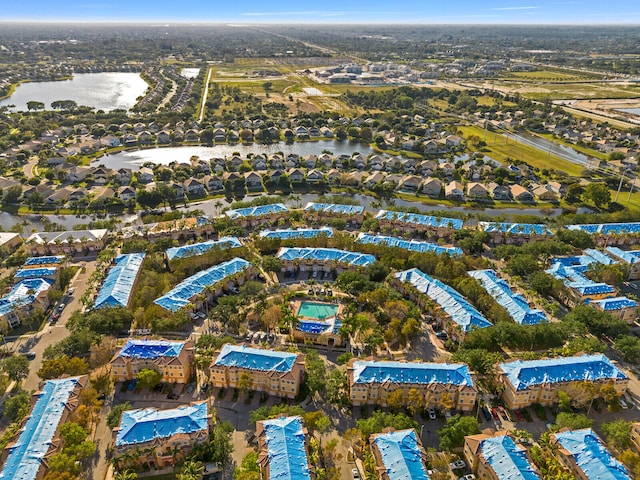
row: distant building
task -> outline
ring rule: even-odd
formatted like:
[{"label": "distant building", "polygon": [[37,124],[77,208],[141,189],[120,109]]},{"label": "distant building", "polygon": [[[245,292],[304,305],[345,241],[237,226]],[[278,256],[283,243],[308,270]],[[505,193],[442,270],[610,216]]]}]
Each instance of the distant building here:
[{"label": "distant building", "polygon": [[618,247],[610,246],[605,249],[607,253],[626,265],[628,270],[627,279],[630,280],[636,280],[640,279],[640,250],[623,250]]},{"label": "distant building", "polygon": [[101,251],[106,245],[108,229],[94,229],[92,230],[85,230],[57,232],[37,232],[30,235],[25,242],[25,248],[27,252],[33,255],[46,255],[69,254],[81,253],[85,251],[94,252]]}]

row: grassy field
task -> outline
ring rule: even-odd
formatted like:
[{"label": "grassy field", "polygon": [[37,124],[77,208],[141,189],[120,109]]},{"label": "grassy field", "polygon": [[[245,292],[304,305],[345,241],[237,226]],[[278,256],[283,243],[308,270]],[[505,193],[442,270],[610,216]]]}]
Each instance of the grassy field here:
[{"label": "grassy field", "polygon": [[640,86],[608,83],[568,83],[546,84],[543,81],[538,84],[524,83],[520,83],[516,81],[507,81],[503,79],[494,83],[529,98],[536,100],[584,99],[612,99],[635,98],[640,97]]},{"label": "grassy field", "polygon": [[440,205],[465,208],[471,211],[481,208],[501,209],[505,208],[520,209],[529,209],[534,208],[539,209],[552,208],[556,208],[559,206],[548,202],[529,203],[492,201],[482,202],[456,202],[445,199],[433,199],[424,195],[418,196],[412,193],[396,192],[395,196],[406,201],[420,203],[426,205]]},{"label": "grassy field", "polygon": [[590,76],[578,72],[554,70],[536,70],[538,71],[522,72],[510,72],[504,76],[511,78],[515,78],[527,80],[567,81],[577,81],[581,80],[599,78],[595,76]]},{"label": "grassy field", "polygon": [[555,137],[551,134],[545,134],[535,133],[534,135],[538,136],[562,145],[567,146],[573,149],[578,152],[582,153],[586,155],[604,160],[608,160],[608,155],[602,152],[597,151],[587,147],[581,146],[576,145]]},{"label": "grassy field", "polygon": [[[542,151],[536,148],[516,142],[512,139],[507,144],[507,137],[501,134],[490,131],[487,135],[487,148],[490,150],[485,154],[505,164],[507,157],[523,161],[535,168],[546,169],[554,169],[563,171],[572,176],[580,176],[583,168],[578,165]],[[472,135],[476,135],[483,139],[485,134],[484,130],[478,127],[472,126],[464,126],[458,128],[459,132],[466,138]]]}]

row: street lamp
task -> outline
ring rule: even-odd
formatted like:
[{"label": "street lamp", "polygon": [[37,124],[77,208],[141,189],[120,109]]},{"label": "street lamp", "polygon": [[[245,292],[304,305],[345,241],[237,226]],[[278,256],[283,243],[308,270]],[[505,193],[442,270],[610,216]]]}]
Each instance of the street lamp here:
[{"label": "street lamp", "polygon": [[420,436],[421,441],[423,438],[423,436],[424,424],[421,425]]}]

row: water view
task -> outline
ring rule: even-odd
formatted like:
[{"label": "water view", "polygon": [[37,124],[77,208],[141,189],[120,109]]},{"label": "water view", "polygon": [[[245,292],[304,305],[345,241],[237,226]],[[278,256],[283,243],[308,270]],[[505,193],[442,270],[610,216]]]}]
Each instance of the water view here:
[{"label": "water view", "polygon": [[620,109],[620,111],[634,115],[639,116],[640,116],[640,108],[627,108],[625,109]]},{"label": "water view", "polygon": [[76,74],[69,80],[21,83],[10,97],[0,101],[0,106],[13,106],[10,110],[19,111],[27,111],[27,102],[34,101],[45,103],[45,109],[50,109],[52,102],[60,100],[73,100],[79,105],[84,105],[107,111],[118,109],[129,109],[135,105],[139,96],[143,95],[148,85],[137,73],[115,72]]}]

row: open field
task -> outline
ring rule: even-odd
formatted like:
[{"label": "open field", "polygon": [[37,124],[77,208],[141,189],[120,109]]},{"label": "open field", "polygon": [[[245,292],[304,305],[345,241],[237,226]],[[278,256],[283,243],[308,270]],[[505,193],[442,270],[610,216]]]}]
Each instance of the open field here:
[{"label": "open field", "polygon": [[566,81],[577,81],[587,79],[592,79],[596,76],[590,76],[587,74],[583,74],[579,72],[546,69],[544,70],[539,70],[527,72],[510,72],[504,76],[511,78],[515,78],[525,80],[538,80],[557,81],[561,82]]}]

